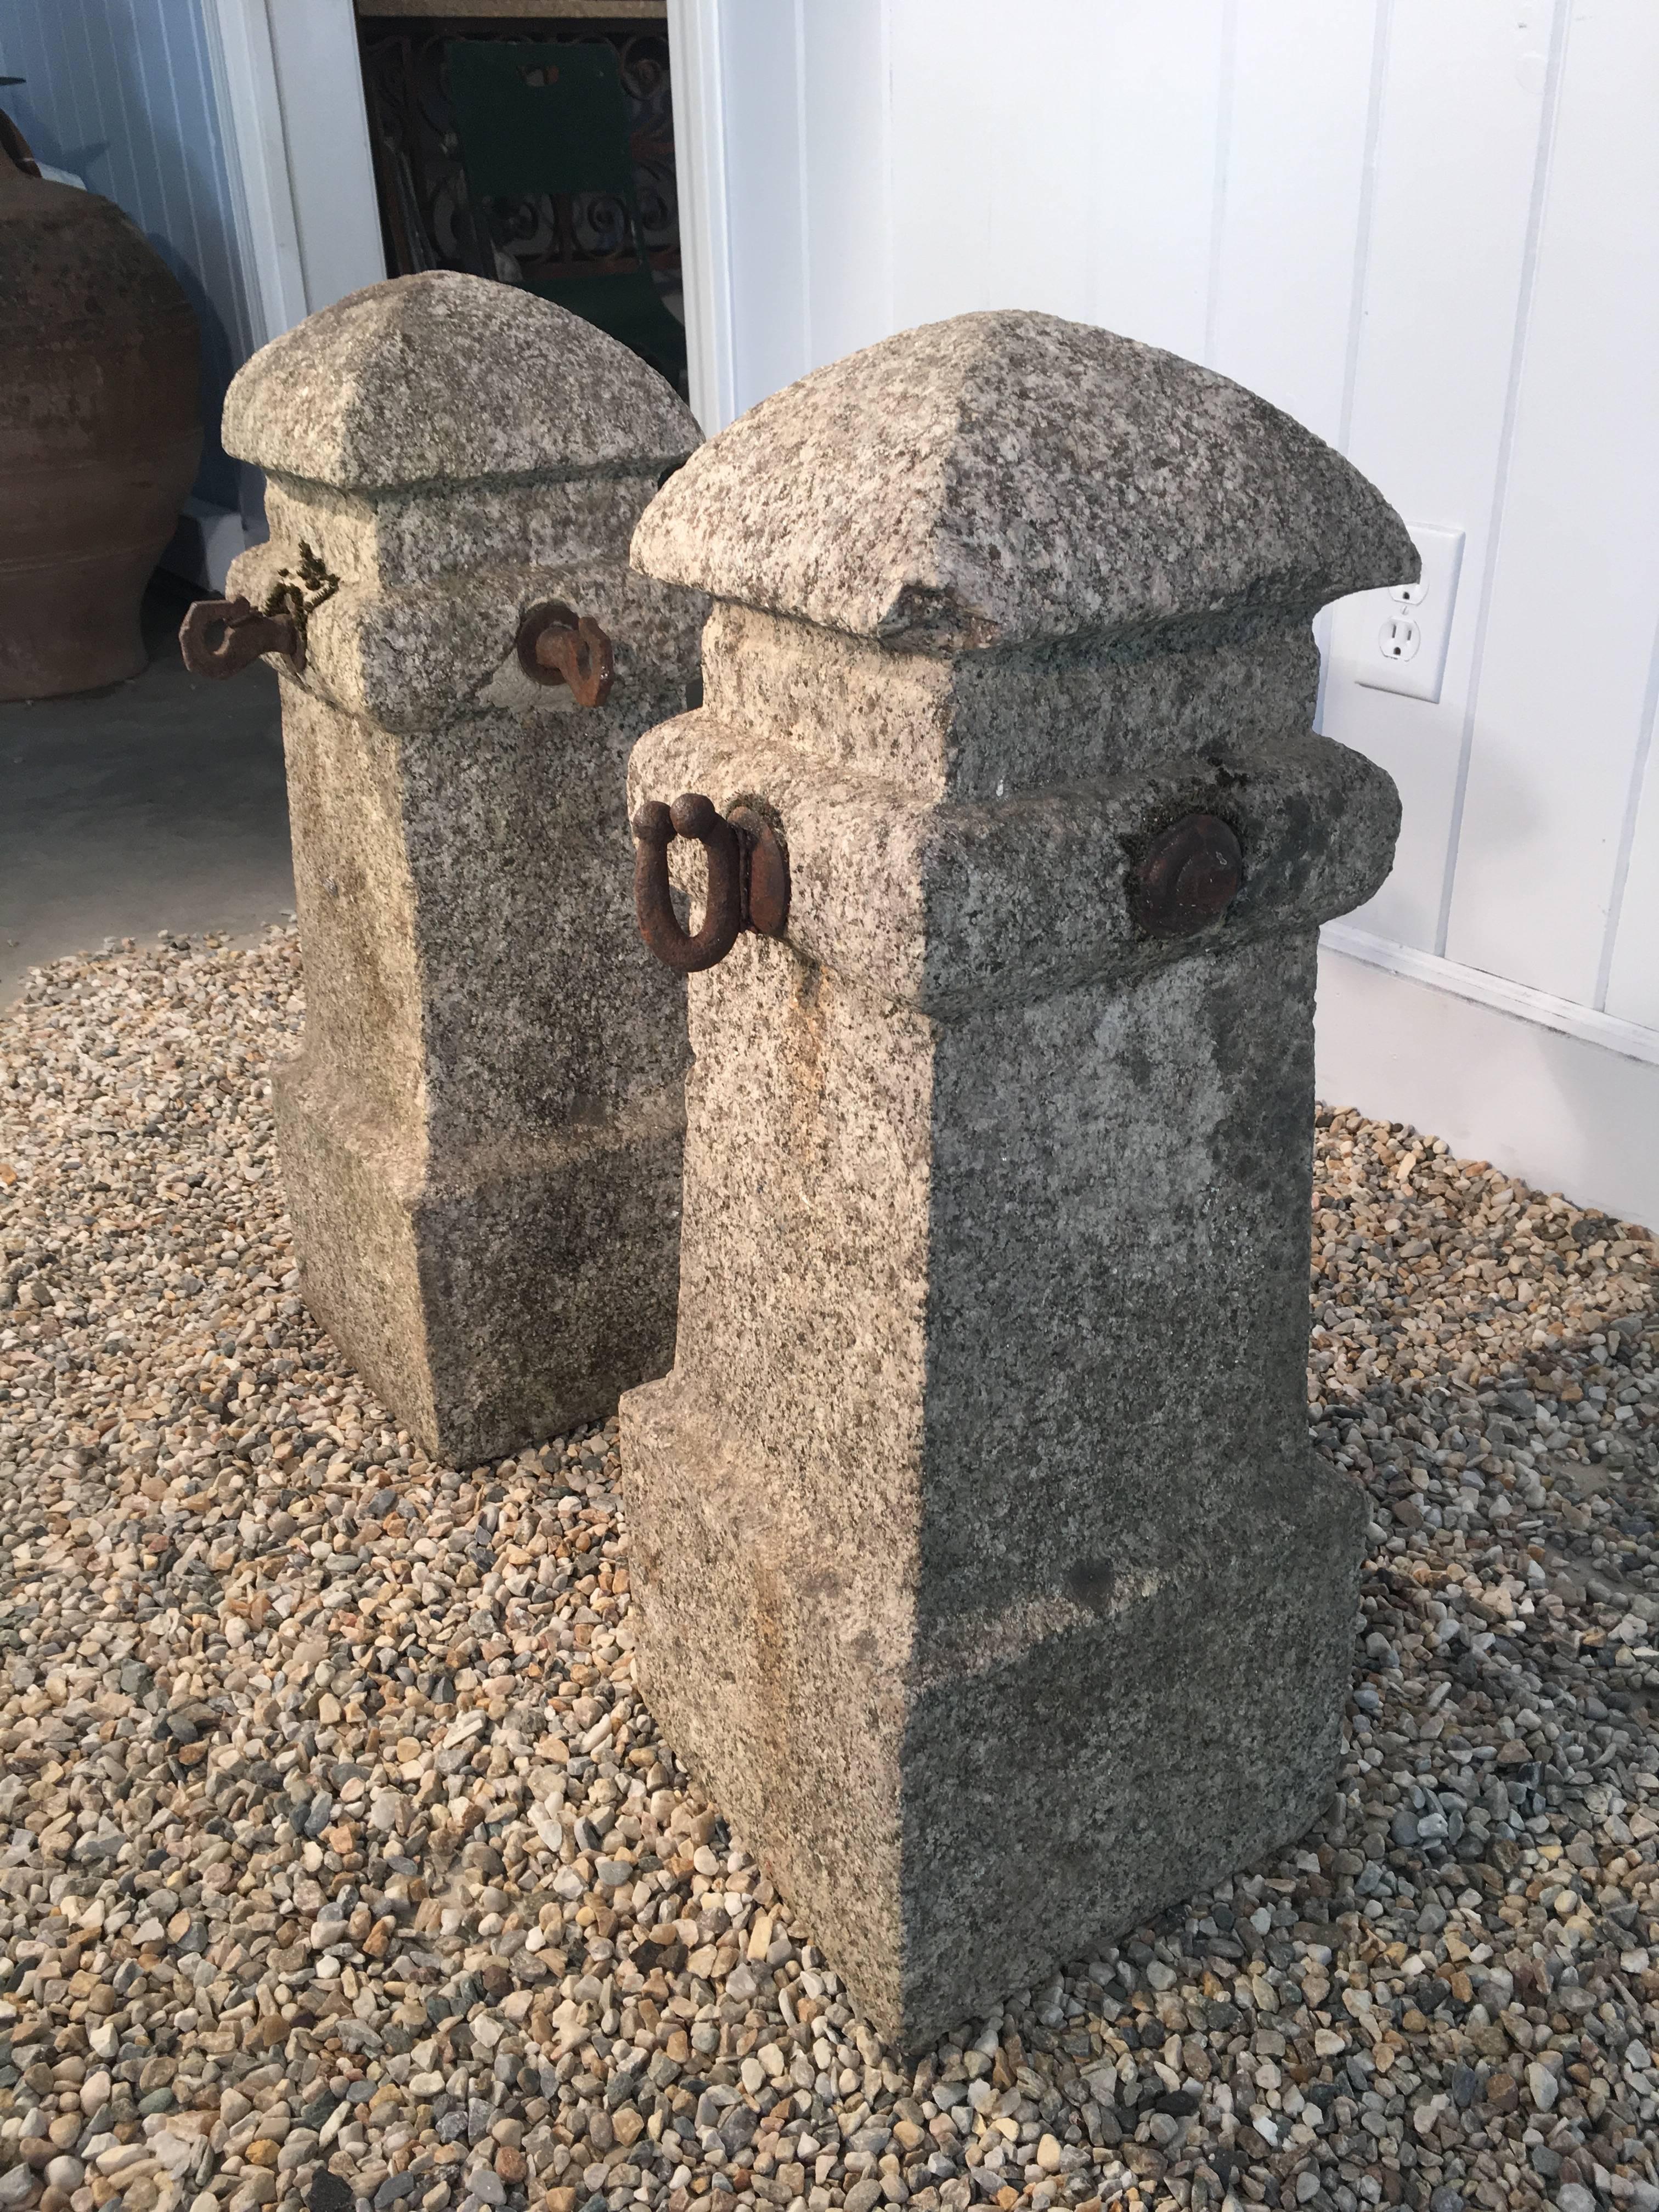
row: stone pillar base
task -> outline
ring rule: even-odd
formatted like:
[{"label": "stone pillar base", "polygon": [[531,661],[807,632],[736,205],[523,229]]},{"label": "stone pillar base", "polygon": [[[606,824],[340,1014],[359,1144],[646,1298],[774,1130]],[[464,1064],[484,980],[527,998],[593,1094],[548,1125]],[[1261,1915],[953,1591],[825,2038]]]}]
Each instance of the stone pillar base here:
[{"label": "stone pillar base", "polygon": [[273,1086],[279,1156],[307,1306],[349,1361],[428,1452],[463,1467],[611,1414],[619,1392],[646,1370],[667,1369],[674,1345],[683,1107],[678,1088],[599,1127],[483,1146],[447,1160],[414,1157],[414,1148],[320,1082],[305,1053],[277,1072]]},{"label": "stone pillar base", "polygon": [[770,1470],[676,1375],[630,1391],[622,1401],[623,1486],[641,1597],[638,1675],[659,1724],[838,1967],[883,2035],[914,2052],[949,2030],[1304,1832],[1335,1788],[1365,1513],[1359,1487],[1299,1452],[1283,1468],[1273,1509],[1243,1525],[1194,1526],[1173,1569],[1009,1608],[921,1625],[911,1598],[893,1670],[854,1632],[883,1564],[827,1554],[810,1526],[791,1527]]}]

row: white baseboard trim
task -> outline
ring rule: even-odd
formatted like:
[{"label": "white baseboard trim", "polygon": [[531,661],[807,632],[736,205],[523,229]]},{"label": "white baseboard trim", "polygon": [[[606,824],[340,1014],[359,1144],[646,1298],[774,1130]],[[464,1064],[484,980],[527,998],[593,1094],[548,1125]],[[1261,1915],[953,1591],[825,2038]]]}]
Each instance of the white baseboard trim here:
[{"label": "white baseboard trim", "polygon": [[230,564],[246,549],[246,535],[241,514],[191,497],[186,501],[173,538],[161,556],[159,566],[189,583],[216,595],[223,593]]},{"label": "white baseboard trim", "polygon": [[1555,997],[1522,984],[1370,934],[1339,922],[1326,925],[1321,933],[1322,945],[1354,959],[1613,1051],[1631,1059],[1659,1066],[1659,1031]]},{"label": "white baseboard trim", "polygon": [[1659,1229],[1659,1066],[1645,1033],[1636,1031],[1642,1054],[1540,1018],[1536,1011],[1483,990],[1462,992],[1443,980],[1447,963],[1426,959],[1420,975],[1369,956],[1374,939],[1353,953],[1328,930],[1321,949],[1316,1036],[1317,1090],[1322,1099],[1439,1137],[1460,1157],[1488,1161],[1532,1186],[1629,1222]]}]

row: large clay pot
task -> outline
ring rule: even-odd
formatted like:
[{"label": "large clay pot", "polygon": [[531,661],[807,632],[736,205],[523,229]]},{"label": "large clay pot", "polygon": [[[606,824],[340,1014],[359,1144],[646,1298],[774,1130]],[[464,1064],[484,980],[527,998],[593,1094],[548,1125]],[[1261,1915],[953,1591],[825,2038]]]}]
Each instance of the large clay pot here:
[{"label": "large clay pot", "polygon": [[181,287],[126,216],[106,198],[26,174],[0,159],[0,700],[35,697],[88,689],[135,675],[145,664],[138,612],[145,583],[173,529],[199,460],[198,337],[194,316]]}]

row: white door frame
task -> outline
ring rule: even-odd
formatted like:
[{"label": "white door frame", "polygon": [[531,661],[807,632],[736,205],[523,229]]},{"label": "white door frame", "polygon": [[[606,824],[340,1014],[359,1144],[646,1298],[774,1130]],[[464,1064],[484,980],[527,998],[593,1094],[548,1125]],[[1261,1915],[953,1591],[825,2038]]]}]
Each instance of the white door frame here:
[{"label": "white door frame", "polygon": [[[386,276],[352,0],[204,0],[204,14],[248,297],[250,347],[264,344],[347,292]],[[706,434],[724,427],[738,411],[730,276],[723,79],[724,0],[667,0],[690,405]]]},{"label": "white door frame", "polygon": [[738,410],[731,283],[723,66],[724,16],[722,0],[667,0],[677,187],[688,347],[690,404],[705,434],[713,434],[733,419]]},{"label": "white door frame", "polygon": [[386,276],[352,0],[204,0],[204,15],[246,289],[252,344],[260,346],[344,294]]}]

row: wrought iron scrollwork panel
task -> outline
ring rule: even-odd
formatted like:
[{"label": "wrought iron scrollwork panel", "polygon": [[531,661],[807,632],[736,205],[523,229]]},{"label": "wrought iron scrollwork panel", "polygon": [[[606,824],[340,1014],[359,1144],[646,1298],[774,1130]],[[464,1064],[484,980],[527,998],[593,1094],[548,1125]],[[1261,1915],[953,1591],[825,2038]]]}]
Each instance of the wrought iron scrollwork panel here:
[{"label": "wrought iron scrollwork panel", "polygon": [[[470,196],[445,79],[445,47],[451,37],[486,34],[486,24],[470,18],[441,27],[393,19],[364,19],[360,27],[365,86],[389,263],[398,275],[448,268],[517,283],[537,283],[638,266],[626,210],[617,196],[602,192],[475,203]],[[628,112],[635,195],[647,257],[659,292],[678,301],[681,265],[667,40],[655,29],[601,33],[616,50]],[[499,25],[498,35],[575,44],[597,34],[564,22],[517,20]]]}]

